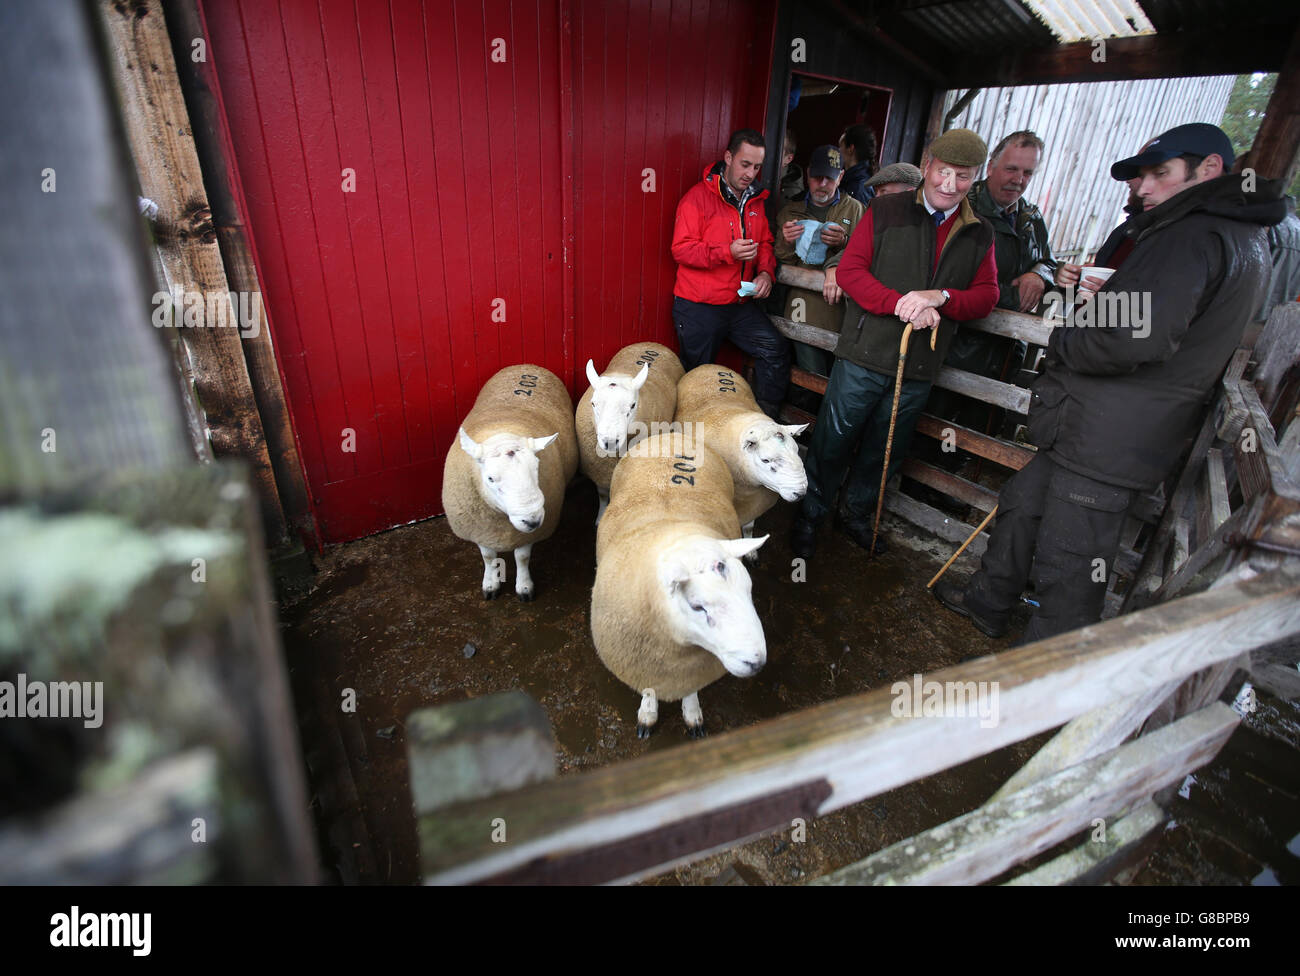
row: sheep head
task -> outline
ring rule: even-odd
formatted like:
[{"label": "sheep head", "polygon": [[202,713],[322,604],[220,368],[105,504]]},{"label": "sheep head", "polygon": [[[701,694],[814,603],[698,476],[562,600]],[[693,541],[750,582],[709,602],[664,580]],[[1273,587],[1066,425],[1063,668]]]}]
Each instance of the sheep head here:
[{"label": "sheep head", "polygon": [[750,425],[743,431],[740,455],[751,480],[777,493],[785,501],[792,502],[801,498],[807,490],[807,476],[794,438],[806,429],[807,424],[784,426],[764,417]]},{"label": "sheep head", "polygon": [[740,558],[761,546],[769,538],[720,540],[701,535],[691,535],[677,541],[660,554],[658,562],[658,582],[664,599],[667,626],[674,640],[683,645],[695,645],[715,655],[730,673],[739,677],[750,677],[762,668],[766,660],[766,643],[761,623],[752,603],[750,578]]},{"label": "sheep head", "polygon": [[532,532],[541,526],[545,517],[545,497],[540,487],[538,453],[558,437],[558,433],[545,438],[535,438],[506,433],[493,435],[479,445],[461,428],[459,432],[460,447],[476,462],[480,493],[489,506],[505,515],[519,532]]},{"label": "sheep head", "polygon": [[635,377],[620,375],[600,376],[595,370],[593,361],[589,359],[585,370],[592,389],[591,405],[593,412],[597,454],[601,457],[615,457],[624,455],[628,446],[629,429],[635,419],[640,391],[648,376],[649,364],[644,365]]}]

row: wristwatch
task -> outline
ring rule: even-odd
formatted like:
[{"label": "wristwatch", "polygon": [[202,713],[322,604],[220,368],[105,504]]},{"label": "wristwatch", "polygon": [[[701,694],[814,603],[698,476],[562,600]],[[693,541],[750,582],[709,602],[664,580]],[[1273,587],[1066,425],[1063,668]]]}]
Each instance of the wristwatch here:
[{"label": "wristwatch", "polygon": [[949,291],[946,289],[942,289],[941,293],[943,297],[943,300],[938,307],[942,307],[947,304],[951,297]]}]

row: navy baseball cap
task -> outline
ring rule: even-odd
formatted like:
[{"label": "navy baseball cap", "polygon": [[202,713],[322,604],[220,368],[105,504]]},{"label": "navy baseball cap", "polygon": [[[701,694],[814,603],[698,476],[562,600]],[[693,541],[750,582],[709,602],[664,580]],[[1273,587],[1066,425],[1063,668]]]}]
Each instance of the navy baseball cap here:
[{"label": "navy baseball cap", "polygon": [[1225,172],[1230,170],[1236,158],[1229,139],[1223,130],[1214,125],[1203,123],[1192,123],[1175,127],[1163,133],[1152,140],[1144,151],[1137,155],[1114,163],[1109,171],[1115,180],[1125,181],[1139,176],[1141,167],[1152,166],[1186,154],[1205,157],[1215,153],[1222,157]]},{"label": "navy baseball cap", "polygon": [[843,171],[843,158],[838,148],[830,145],[823,145],[814,150],[809,167],[809,174],[814,177],[825,178],[833,178],[839,176]]}]

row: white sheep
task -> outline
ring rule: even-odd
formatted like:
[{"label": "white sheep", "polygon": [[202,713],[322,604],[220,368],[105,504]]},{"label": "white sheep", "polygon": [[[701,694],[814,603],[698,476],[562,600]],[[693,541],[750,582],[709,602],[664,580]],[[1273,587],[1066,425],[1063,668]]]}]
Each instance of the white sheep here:
[{"label": "white sheep", "polygon": [[633,439],[662,431],[655,429],[672,423],[676,403],[677,385],[684,372],[678,357],[668,347],[652,342],[642,342],[623,347],[610,361],[603,374],[598,374],[590,359],[585,370],[590,386],[578,404],[575,419],[580,455],[580,469],[596,486],[599,498],[598,525],[609,502],[609,486],[616,465]]},{"label": "white sheep", "polygon": [[807,490],[807,477],[795,439],[808,425],[779,425],[760,410],[746,381],[732,370],[717,364],[704,364],[690,371],[679,381],[675,424],[691,424],[694,436],[720,455],[726,463],[734,481],[736,511],[746,537],[752,537],[754,521],[775,504],[778,496],[791,503],[801,498]]},{"label": "white sheep", "polygon": [[533,544],[551,537],[558,524],[566,486],[577,470],[577,447],[569,392],[554,374],[538,365],[526,364],[502,368],[485,383],[447,455],[443,476],[442,501],[450,528],[456,536],[478,545],[485,565],[482,588],[485,599],[495,598],[505,577],[505,562],[497,558],[497,552],[513,549],[517,570],[515,591],[520,601],[531,601],[536,591],[528,568]]},{"label": "white sheep", "polygon": [[647,438],[629,450],[617,466],[611,485],[611,502],[597,531],[597,571],[592,593],[591,620],[593,641],[602,662],[615,676],[643,696],[637,715],[639,738],[648,736],[658,718],[658,699],[682,701],[683,718],[692,737],[702,736],[704,723],[697,692],[727,672],[742,678],[755,674],[767,661],[763,628],[752,603],[750,578],[740,559],[767,539],[738,539],[740,527],[733,504],[731,477],[720,456],[671,432]]}]

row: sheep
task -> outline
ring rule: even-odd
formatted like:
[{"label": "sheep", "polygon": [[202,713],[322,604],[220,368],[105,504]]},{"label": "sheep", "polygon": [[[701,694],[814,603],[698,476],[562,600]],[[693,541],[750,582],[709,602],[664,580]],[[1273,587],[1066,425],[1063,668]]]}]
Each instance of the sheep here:
[{"label": "sheep", "polygon": [[[780,425],[760,411],[747,382],[734,372],[718,364],[704,364],[690,371],[679,381],[675,423],[692,430],[697,438],[723,458],[733,478],[736,509],[746,538],[752,536],[754,521],[775,504],[778,496],[793,503],[807,491],[807,476],[794,438],[809,425]],[[749,561],[758,559],[755,552]]]},{"label": "sheep", "polygon": [[497,596],[505,576],[504,560],[497,559],[497,552],[513,548],[517,570],[515,591],[520,601],[530,602],[536,594],[529,568],[532,545],[551,536],[558,525],[565,489],[577,470],[577,446],[569,391],[552,372],[531,363],[498,370],[484,385],[447,454],[443,475],[442,502],[452,533],[478,545],[484,564],[482,594],[488,601]]},{"label": "sheep", "polygon": [[600,522],[609,501],[609,486],[616,464],[632,440],[667,427],[673,419],[678,383],[684,371],[678,357],[668,347],[652,342],[641,342],[624,347],[611,360],[603,374],[597,374],[592,360],[587,362],[586,375],[591,385],[581,398],[575,416],[582,472],[596,484],[599,500],[596,524]]},{"label": "sheep", "polygon": [[767,540],[738,538],[740,526],[734,509],[731,476],[720,456],[674,432],[647,438],[629,450],[617,466],[611,483],[611,502],[597,530],[597,572],[592,592],[591,619],[593,642],[603,664],[618,678],[643,697],[637,715],[637,737],[647,738],[658,718],[658,700],[682,701],[683,717],[692,738],[704,735],[704,722],[698,691],[727,672],[742,678],[755,674],[766,662],[766,638],[751,599],[751,580],[740,559]]}]

